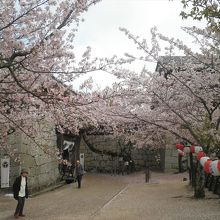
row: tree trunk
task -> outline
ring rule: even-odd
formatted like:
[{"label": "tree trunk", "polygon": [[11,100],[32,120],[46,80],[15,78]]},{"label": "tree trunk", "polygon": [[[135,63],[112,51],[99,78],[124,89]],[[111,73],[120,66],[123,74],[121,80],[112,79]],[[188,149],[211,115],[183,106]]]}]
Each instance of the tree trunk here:
[{"label": "tree trunk", "polygon": [[195,185],[195,169],[193,160],[193,156],[191,152],[190,154],[190,165],[189,169],[190,183],[194,188]]},{"label": "tree trunk", "polygon": [[148,166],[146,166],[145,171],[145,182],[149,182],[150,178],[150,167]]},{"label": "tree trunk", "polygon": [[204,198],[205,196],[205,189],[204,191],[205,185],[205,177],[204,172],[202,168],[202,167],[199,162],[197,162],[196,167],[196,177],[195,182],[194,193],[194,197],[198,199]]},{"label": "tree trunk", "polygon": [[179,154],[178,155],[178,163],[179,173],[182,173],[183,171],[182,162],[182,158],[183,156]]}]

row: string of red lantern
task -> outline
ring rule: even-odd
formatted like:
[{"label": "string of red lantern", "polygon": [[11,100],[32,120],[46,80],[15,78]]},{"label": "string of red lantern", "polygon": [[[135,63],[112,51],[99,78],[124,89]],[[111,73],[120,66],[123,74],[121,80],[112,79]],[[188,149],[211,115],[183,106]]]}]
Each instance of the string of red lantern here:
[{"label": "string of red lantern", "polygon": [[200,146],[193,146],[193,145],[185,147],[183,144],[176,144],[176,147],[178,151],[179,156],[180,155],[184,155],[188,153],[191,153],[196,154],[196,158],[200,163],[203,168],[204,172],[208,174],[210,174],[214,176],[220,176],[220,160],[216,160],[212,161],[209,157],[207,157],[203,151],[203,148]]}]

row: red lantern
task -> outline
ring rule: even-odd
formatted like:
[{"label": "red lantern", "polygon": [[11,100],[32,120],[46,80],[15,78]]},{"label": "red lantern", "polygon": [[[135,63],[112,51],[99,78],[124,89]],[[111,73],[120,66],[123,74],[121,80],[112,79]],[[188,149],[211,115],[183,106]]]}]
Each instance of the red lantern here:
[{"label": "red lantern", "polygon": [[183,151],[185,152],[183,153],[187,153],[185,154],[190,153],[190,148],[188,147],[184,147]]},{"label": "red lantern", "polygon": [[197,160],[199,160],[206,155],[205,154],[203,151],[202,151],[198,152],[198,153],[196,157]]},{"label": "red lantern", "polygon": [[213,176],[220,176],[220,160],[214,160],[216,161],[212,161],[210,165],[210,171]]},{"label": "red lantern", "polygon": [[201,146],[196,146],[194,147],[195,151],[194,149],[195,153],[197,153],[204,150],[203,149]]},{"label": "red lantern", "polygon": [[200,157],[200,162],[201,166],[205,167],[204,166],[205,162],[208,160],[210,160],[210,158],[206,156],[201,158]]},{"label": "red lantern", "polygon": [[184,152],[178,149],[178,154],[182,156],[186,155],[185,154]]},{"label": "red lantern", "polygon": [[176,148],[182,151],[183,151],[184,147],[184,145],[182,144],[176,144]]},{"label": "red lantern", "polygon": [[191,153],[195,153],[195,146],[190,146],[190,151]]},{"label": "red lantern", "polygon": [[204,164],[204,165],[203,169],[205,173],[210,174],[210,164],[212,161],[211,160],[207,160]]}]

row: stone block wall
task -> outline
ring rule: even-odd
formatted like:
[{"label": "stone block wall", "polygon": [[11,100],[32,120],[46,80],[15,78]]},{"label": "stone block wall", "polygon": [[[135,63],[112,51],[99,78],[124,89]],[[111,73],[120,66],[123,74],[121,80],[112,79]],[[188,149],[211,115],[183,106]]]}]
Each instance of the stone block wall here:
[{"label": "stone block wall", "polygon": [[[10,189],[15,179],[20,171],[20,163],[17,162],[13,159],[15,158],[10,158],[10,166],[9,181]],[[12,135],[9,135],[8,138],[9,145],[11,145],[11,149],[13,150],[14,149],[18,151],[19,152],[21,148],[21,137],[19,132],[17,132]],[[6,151],[1,148],[0,151],[0,159],[5,158],[9,158],[9,156]],[[1,178],[1,173],[0,175],[0,180]]]},{"label": "stone block wall", "polygon": [[47,187],[54,184],[58,181],[59,175],[58,166],[58,162],[56,157],[57,145],[57,137],[55,131],[55,127],[53,124],[43,123],[40,127],[39,132],[35,136],[35,141],[26,136],[27,135],[22,134],[22,144],[20,152],[22,156],[21,157],[23,164],[21,165],[29,170],[29,187],[31,191],[38,191],[43,188]]},{"label": "stone block wall", "polygon": [[178,153],[176,149],[166,149],[165,154],[165,171],[177,171],[178,169]]},{"label": "stone block wall", "polygon": [[[24,134],[20,132],[10,135],[9,142],[13,148],[17,149],[17,150],[20,155],[20,163],[13,162],[15,161],[11,157],[10,182],[11,187],[16,176],[20,175],[20,169],[24,168],[28,169],[29,173],[29,177],[28,179],[30,192],[40,191],[43,188],[47,187],[56,183],[59,181],[60,175],[58,169],[58,161],[56,157],[57,145],[57,137],[55,131],[55,125],[43,122],[40,126],[39,130],[35,135],[34,140]],[[0,155],[0,157],[4,157],[3,151]]]},{"label": "stone block wall", "polygon": [[[118,162],[118,158],[113,158],[110,156],[98,154],[91,151],[86,144],[83,139],[82,139],[80,143],[80,153],[84,153],[84,160],[85,170],[90,171],[111,172],[114,168],[115,170],[116,163]],[[89,138],[89,142],[96,148],[100,150],[104,150],[104,149],[119,153],[119,147],[118,140],[109,135],[108,136],[98,135],[90,135]]]},{"label": "stone block wall", "polygon": [[132,155],[136,163],[137,170],[139,170],[145,168],[147,165],[152,170],[164,171],[164,149],[151,149],[151,150],[143,148],[139,148],[141,149],[134,149],[136,150],[132,151]]},{"label": "stone block wall", "polygon": [[[85,169],[86,171],[103,172],[115,172],[119,171],[119,157],[113,157],[105,155],[98,154],[91,151],[82,138],[80,145],[80,153],[84,153],[84,161]],[[145,169],[148,158],[152,158],[150,160],[150,165],[152,169],[161,170],[162,170],[163,166],[155,160],[156,156],[157,156],[158,152],[154,151],[148,151],[148,153],[145,149],[133,148],[131,150],[131,157],[134,162],[136,171]],[[119,139],[118,139],[111,135],[89,135],[88,138],[90,143],[96,148],[100,150],[111,150],[112,152],[116,152],[119,154],[120,150]]]}]

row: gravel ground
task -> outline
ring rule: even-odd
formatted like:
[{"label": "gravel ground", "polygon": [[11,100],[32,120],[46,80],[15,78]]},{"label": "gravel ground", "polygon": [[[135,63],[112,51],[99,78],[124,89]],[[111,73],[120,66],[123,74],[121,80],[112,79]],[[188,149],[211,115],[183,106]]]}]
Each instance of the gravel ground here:
[{"label": "gravel ground", "polygon": [[[183,182],[183,177],[187,177],[187,174],[172,174],[152,173],[150,183],[145,183],[144,172],[121,176],[113,176],[101,174],[87,174],[84,176],[81,189],[76,188],[76,183],[72,184],[66,185],[53,191],[48,192],[26,200],[25,211],[26,217],[20,219],[57,220],[109,220],[159,220],[210,220],[220,220],[220,202],[219,198],[211,193],[207,192],[206,198],[202,200],[196,200],[192,197],[193,193],[187,182]],[[13,212],[17,202],[11,198],[0,195],[0,220],[6,220],[13,219]]]}]

